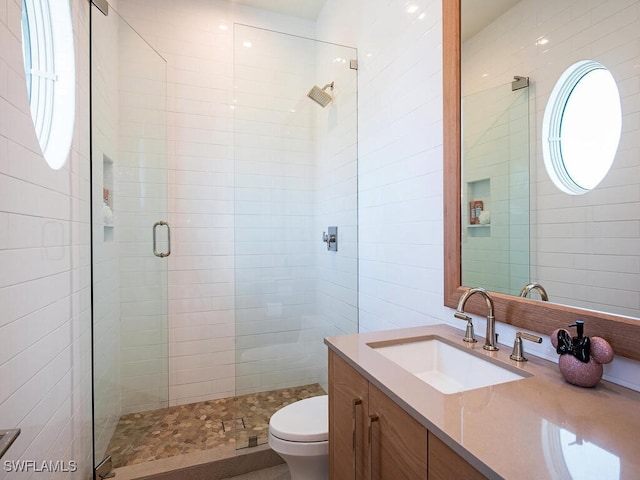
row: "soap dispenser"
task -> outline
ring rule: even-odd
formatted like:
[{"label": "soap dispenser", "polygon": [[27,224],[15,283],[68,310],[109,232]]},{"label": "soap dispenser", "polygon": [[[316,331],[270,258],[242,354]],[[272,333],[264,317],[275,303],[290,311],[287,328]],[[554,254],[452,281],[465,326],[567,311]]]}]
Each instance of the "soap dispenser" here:
[{"label": "soap dispenser", "polygon": [[613,349],[605,339],[595,336],[590,338],[584,336],[584,321],[578,320],[569,326],[571,328],[576,327],[576,335],[572,337],[567,329],[556,329],[551,335],[551,342],[560,356],[558,361],[560,370],[567,382],[582,387],[594,387],[601,379],[603,372],[603,364],[610,363],[613,359]]}]

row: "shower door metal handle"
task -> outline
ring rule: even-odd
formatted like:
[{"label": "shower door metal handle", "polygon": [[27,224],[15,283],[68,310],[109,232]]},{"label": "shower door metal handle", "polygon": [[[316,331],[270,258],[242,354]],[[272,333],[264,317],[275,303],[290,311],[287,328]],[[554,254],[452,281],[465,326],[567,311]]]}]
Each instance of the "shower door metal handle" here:
[{"label": "shower door metal handle", "polygon": [[[167,257],[171,254],[171,240],[170,227],[168,223],[164,221],[159,221],[153,224],[153,254],[158,257],[162,258]],[[167,252],[157,252],[157,226],[167,226]]]}]

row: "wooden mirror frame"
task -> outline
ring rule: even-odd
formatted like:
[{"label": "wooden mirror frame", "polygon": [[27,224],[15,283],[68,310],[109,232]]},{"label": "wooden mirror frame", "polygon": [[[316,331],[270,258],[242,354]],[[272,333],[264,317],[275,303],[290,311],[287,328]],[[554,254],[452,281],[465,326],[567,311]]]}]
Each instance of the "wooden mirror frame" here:
[{"label": "wooden mirror frame", "polygon": [[[459,297],[468,289],[461,286],[461,66],[460,0],[442,0],[443,23],[443,169],[444,191],[443,195],[444,217],[444,305],[456,309]],[[495,307],[495,316],[498,321],[526,330],[548,335],[556,328],[565,328],[579,318],[585,321],[585,333],[589,336],[600,336],[610,342],[616,355],[640,361],[640,321],[625,317],[497,293],[491,293]],[[486,305],[478,295],[469,300],[466,310],[486,317]]]}]

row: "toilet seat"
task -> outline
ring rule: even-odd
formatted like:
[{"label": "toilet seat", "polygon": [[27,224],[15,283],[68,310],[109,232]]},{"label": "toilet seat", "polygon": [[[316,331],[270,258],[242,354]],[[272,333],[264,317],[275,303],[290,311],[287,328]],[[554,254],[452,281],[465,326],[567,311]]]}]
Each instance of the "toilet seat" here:
[{"label": "toilet seat", "polygon": [[269,431],[271,435],[281,440],[289,442],[300,442],[304,443],[323,442],[328,441],[328,395],[313,397],[298,401],[284,407],[277,411],[271,418],[269,424]]}]

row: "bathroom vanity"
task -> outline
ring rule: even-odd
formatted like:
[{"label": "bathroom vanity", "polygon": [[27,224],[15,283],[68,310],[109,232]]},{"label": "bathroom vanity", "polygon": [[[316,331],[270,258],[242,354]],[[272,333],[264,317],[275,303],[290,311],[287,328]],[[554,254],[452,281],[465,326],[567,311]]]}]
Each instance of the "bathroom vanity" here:
[{"label": "bathroom vanity", "polygon": [[[559,373],[557,365],[530,355],[528,362],[515,362],[509,359],[512,348],[501,344],[498,352],[483,351],[481,342],[469,344],[462,343],[462,332],[447,325],[423,327],[325,338],[329,351],[329,416],[330,478],[335,480],[347,478],[365,479],[410,478],[446,479],[515,478],[640,478],[637,437],[640,426],[640,393],[603,381],[596,388],[586,389],[567,384]],[[469,374],[469,380],[462,379],[455,392],[444,381],[425,376],[420,367],[412,368],[420,359],[411,355],[425,347],[425,356],[433,355],[426,351],[428,342],[434,339],[472,357],[475,363],[456,372],[450,370],[439,372],[440,377]],[[478,368],[478,361],[515,374],[514,378],[501,379]],[[472,376],[490,376],[489,385],[475,388]],[[392,346],[397,352],[386,355],[380,347]]]},{"label": "bathroom vanity", "polygon": [[378,478],[397,478],[399,471],[405,478],[453,478],[454,472],[466,479],[480,479],[485,477],[431,433],[419,422],[401,408],[398,404],[352,367],[335,352],[330,351],[329,360],[330,382],[330,479],[353,478],[359,479]]}]

